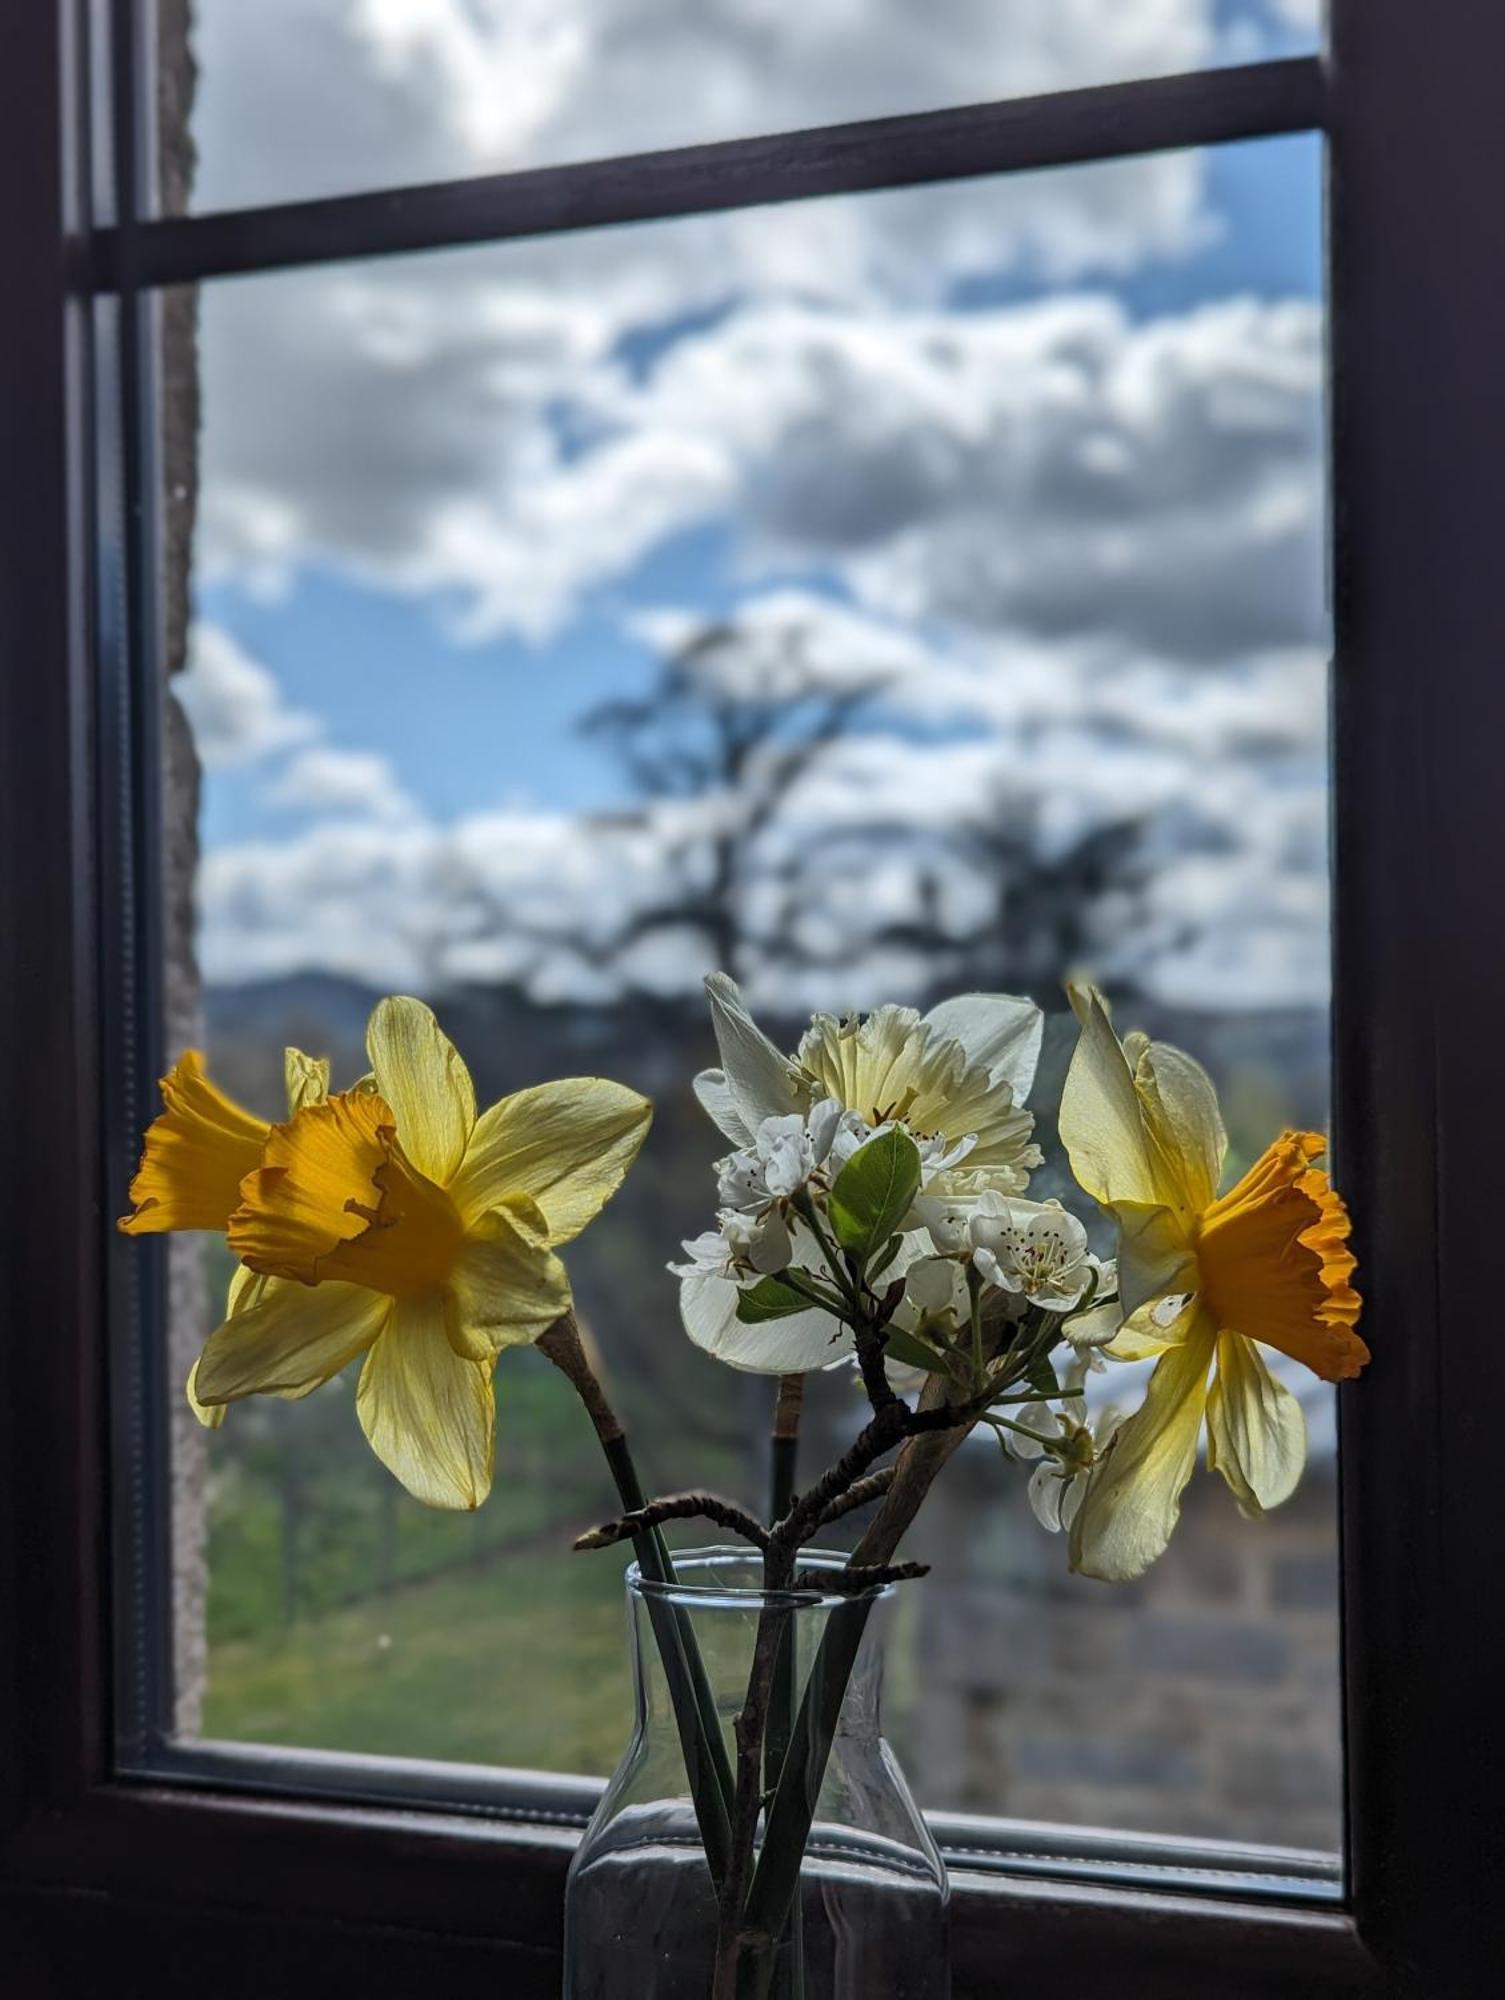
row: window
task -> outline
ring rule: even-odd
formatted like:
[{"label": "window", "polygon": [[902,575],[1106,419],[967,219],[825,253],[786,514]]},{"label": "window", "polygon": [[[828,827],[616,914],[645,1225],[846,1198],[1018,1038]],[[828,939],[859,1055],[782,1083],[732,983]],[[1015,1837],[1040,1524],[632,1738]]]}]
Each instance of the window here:
[{"label": "window", "polygon": [[[1026,984],[1052,1013],[1051,1075],[1069,1043],[1061,980],[1087,956],[1129,1009],[1209,1053],[1247,1158],[1282,1124],[1326,1122],[1328,976],[1319,151],[1301,136],[1130,161],[208,283],[170,308],[196,320],[201,400],[187,669],[173,681],[202,760],[195,956],[213,1073],[275,1115],[287,1040],[330,1052],[353,1075],[374,984],[433,994],[491,1094],[587,1063],[651,1093],[659,1116],[641,1171],[571,1255],[574,1283],[627,1399],[643,1463],[717,1490],[758,1491],[766,1421],[756,1390],[681,1343],[668,1247],[699,1232],[716,1140],[689,1093],[693,1068],[715,1060],[699,981],[722,964],[794,1042],[802,1010]],[[209,1443],[178,1417],[180,1541],[202,1485],[208,1517],[206,1618],[178,1576],[177,1751],[207,1739],[605,1775],[615,1763],[625,1689],[616,1568],[565,1561],[567,1539],[611,1506],[591,1438],[547,1367],[503,1376],[503,1478],[472,1522],[405,1507],[349,1418],[349,1383],[305,1407],[247,1406]],[[906,1621],[892,1658],[890,1727],[933,1808],[1338,1852],[1341,1835],[1332,1416],[1316,1398],[1314,1470],[1299,1502],[1257,1534],[1199,1484],[1186,1530],[1140,1592],[1072,1582],[983,1439],[950,1471],[919,1531],[938,1566],[922,1631]],[[210,1257],[208,1309],[188,1307],[168,1393],[217,1315],[227,1272]],[[806,1449],[836,1444],[849,1384],[820,1382]],[[489,1662],[510,1659],[514,1694],[498,1712]]]},{"label": "window", "polygon": [[[475,1610],[459,1557],[557,1525],[507,1516],[411,1528],[331,1460],[314,1471],[259,1412],[215,1457],[220,1509],[172,1391],[218,1278],[189,1255],[126,1262],[104,1233],[163,1047],[205,1003],[210,1044],[254,1088],[285,1028],[338,1044],[371,942],[491,1033],[610,1038],[646,1071],[670,1060],[643,1025],[710,961],[783,937],[773,1006],[828,1000],[833,956],[914,990],[964,956],[989,892],[1057,870],[1077,892],[1001,919],[1042,984],[1083,949],[1169,1014],[1209,1003],[1258,1123],[1274,1078],[1317,1113],[1326,1098],[1320,424],[1316,137],[1331,147],[1336,1115],[1344,1178],[1362,1222],[1375,1376],[1340,1414],[1348,1860],[1341,1872],[1332,1474],[1261,1549],[1247,1617],[1228,1609],[1229,1542],[1193,1523],[1165,1587],[1114,1613],[1117,1671],[1075,1698],[1117,1713],[1064,1764],[1028,1677],[900,1654],[896,1728],[916,1732],[957,1868],[958,1991],[985,1993],[995,1967],[1135,1970],[1145,1991],[1205,1991],[1211,1961],[1249,1990],[1387,1990],[1403,1964],[1452,1978],[1488,1840],[1446,1837],[1499,1822],[1475,1745],[1501,1637],[1469,1590],[1460,1520],[1484,1520],[1492,1384],[1482,1166],[1500,1082],[1475,1055],[1502,967],[1474,912],[1491,887],[1489,513],[1501,478],[1488,393],[1505,300],[1428,216],[1462,214],[1496,139],[1482,84],[1503,31],[1471,22],[1424,56],[1390,0],[1339,0],[1331,60],[1310,57],[1310,7],[1072,9],[1058,63],[910,63],[899,99],[854,72],[836,99],[777,8],[753,57],[707,45],[693,127],[622,87],[619,136],[562,86],[557,117],[381,155],[424,188],[390,198],[371,151],[266,147],[229,113],[193,128],[213,201],[189,202],[185,7],[40,8],[19,34],[0,123],[45,173],[5,176],[0,238],[14,290],[0,525],[4,919],[27,970],[5,992],[6,1050],[20,1051],[5,1290],[16,1325],[57,1331],[5,1349],[6,1476],[15,1486],[4,1655],[33,1726],[9,1752],[5,1906],[37,1964],[131,1962],[163,1904],[189,1917],[167,1989],[199,1987],[233,1920],[264,1984],[348,1974],[369,1926],[411,1921],[384,1969],[507,1965],[523,1991],[551,1991],[563,1860],[619,1729],[561,1689],[500,1747],[464,1708],[381,1698],[474,1667],[418,1659],[392,1586],[456,1595],[445,1626]],[[722,679],[783,672],[784,814],[815,754],[855,874],[883,888],[860,938],[802,882],[754,796],[731,905],[674,908],[660,869],[666,803],[642,778],[645,731],[685,731],[712,782],[714,739],[671,669],[689,653]],[[208,0],[196,16],[205,107],[266,74],[289,94],[357,59],[380,70],[382,12],[279,6],[243,20]],[[1227,448],[1228,536],[1103,419],[1112,370]],[[540,659],[544,691],[507,718],[545,797],[499,796],[490,772],[436,747]],[[638,897],[628,937],[577,868],[578,904],[540,898],[517,834],[578,857],[583,814]],[[1087,771],[1098,817],[1049,786],[993,818],[983,749],[1008,728]],[[1039,1580],[980,1541],[936,1593],[954,1624],[1006,1631]],[[1147,738],[1158,760],[1133,880],[1099,882],[1078,854]],[[932,416],[853,450],[820,434],[898,365]],[[982,493],[950,420],[1008,372],[993,420],[1016,483]],[[757,73],[793,121],[881,114],[883,126],[764,138],[737,93]],[[568,1624],[616,1662],[615,1574],[569,1582]],[[915,774],[971,816],[873,815],[874,781]],[[1076,480],[1099,535],[1052,540],[1052,509]],[[891,510],[906,449],[932,482],[929,513]],[[984,500],[1026,543],[1011,569],[988,562]],[[694,141],[694,148],[597,169],[601,133],[620,150]],[[1195,923],[1172,935],[1156,887],[1173,870]],[[435,8],[411,75],[455,49]],[[1183,1699],[1149,1718],[1129,1697],[1172,1677]],[[730,1396],[705,1449],[745,1449]],[[108,1890],[59,1925],[58,1889]],[[623,65],[673,24],[651,7]],[[1080,1636],[1061,1613],[1053,1686]],[[164,664],[193,731],[161,699]],[[186,895],[200,838],[198,931]],[[415,390],[430,427],[404,440]]]}]

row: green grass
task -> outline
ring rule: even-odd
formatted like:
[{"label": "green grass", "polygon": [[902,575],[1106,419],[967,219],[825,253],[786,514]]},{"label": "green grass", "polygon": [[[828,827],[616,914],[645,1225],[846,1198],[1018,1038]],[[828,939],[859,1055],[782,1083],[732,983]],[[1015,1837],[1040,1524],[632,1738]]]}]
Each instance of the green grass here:
[{"label": "green grass", "polygon": [[563,1536],[559,1550],[502,1556],[299,1622],[273,1637],[225,1640],[212,1646],[203,1727],[206,1736],[304,1747],[604,1774],[613,1769],[627,1740],[631,1713],[623,1605],[622,1562],[609,1555],[573,1556]]}]

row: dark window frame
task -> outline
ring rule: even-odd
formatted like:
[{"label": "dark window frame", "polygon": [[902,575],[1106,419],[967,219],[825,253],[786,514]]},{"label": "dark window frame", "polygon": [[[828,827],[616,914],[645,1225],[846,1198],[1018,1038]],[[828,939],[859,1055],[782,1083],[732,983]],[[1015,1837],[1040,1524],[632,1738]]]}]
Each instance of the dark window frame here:
[{"label": "dark window frame", "polygon": [[1313,58],[460,183],[176,220],[144,220],[150,149],[139,9],[125,0],[32,0],[15,12],[0,73],[0,324],[0,934],[8,962],[0,993],[6,1115],[0,1172],[0,1714],[0,1920],[18,1992],[87,1992],[107,1973],[129,1992],[299,1993],[372,1973],[394,1990],[436,1975],[465,1992],[505,1968],[518,1995],[557,1992],[559,1895],[581,1803],[448,1801],[315,1796],[304,1759],[277,1771],[253,1757],[127,1778],[116,1745],[133,1737],[113,1665],[125,1647],[158,1643],[133,1625],[132,1543],[115,1537],[108,1391],[133,1394],[134,1468],[161,1467],[161,1400],[141,1391],[132,1325],[150,1320],[161,1269],[149,1255],[124,1264],[107,1231],[156,1048],[155,719],[152,288],[211,275],[1307,130],[1329,138],[1335,665],[1336,1109],[1345,1183],[1358,1216],[1375,1365],[1361,1390],[1340,1395],[1349,1854],[1342,1904],[1247,1871],[1229,1892],[1165,1861],[1105,1869],[1092,1842],[1047,1873],[1002,1838],[993,1868],[956,1874],[958,2000],[1018,1979],[1096,1981],[1147,1994],[1453,1993],[1502,1926],[1495,1876],[1505,1820],[1487,1722],[1505,1664],[1505,1611],[1475,1562],[1493,1519],[1492,1425],[1505,1382],[1491,1311],[1493,1134],[1505,1128],[1505,1065],[1476,1052],[1505,994],[1505,853],[1494,745],[1505,735],[1493,524],[1505,518],[1505,271],[1468,238],[1505,162],[1496,80],[1505,66],[1505,9],[1461,0],[1424,25],[1406,0],[1333,0],[1331,52]]}]

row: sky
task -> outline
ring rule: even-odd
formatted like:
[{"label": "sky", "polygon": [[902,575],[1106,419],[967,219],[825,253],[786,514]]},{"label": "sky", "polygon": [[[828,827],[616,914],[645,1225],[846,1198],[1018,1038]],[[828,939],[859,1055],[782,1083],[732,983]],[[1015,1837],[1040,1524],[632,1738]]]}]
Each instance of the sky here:
[{"label": "sky", "polygon": [[[205,767],[200,956],[211,980],[324,968],[385,985],[507,978],[546,998],[692,990],[705,968],[703,935],[663,923],[618,947],[626,920],[669,902],[756,793],[646,800],[583,719],[598,703],[646,694],[668,655],[716,620],[739,636],[698,668],[702,698],[877,690],[749,834],[743,888],[749,933],[809,936],[809,969],[767,968],[781,998],[862,1005],[919,991],[933,967],[878,939],[921,902],[959,939],[989,905],[970,841],[1001,801],[1028,814],[1044,859],[1130,812],[1146,821],[1155,879],[1132,949],[1137,977],[1166,999],[1204,1007],[1320,1004],[1327,953],[1319,150],[1303,138],[212,284],[200,297],[203,414],[192,664],[180,687]],[[1312,46],[1315,7],[1300,0],[930,0],[531,0],[197,0],[196,206],[221,207],[520,166],[1186,68]]]}]

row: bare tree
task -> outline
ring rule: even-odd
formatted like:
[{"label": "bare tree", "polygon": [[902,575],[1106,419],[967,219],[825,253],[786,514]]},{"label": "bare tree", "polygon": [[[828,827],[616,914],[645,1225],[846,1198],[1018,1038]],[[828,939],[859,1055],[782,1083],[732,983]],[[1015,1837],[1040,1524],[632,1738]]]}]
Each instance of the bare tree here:
[{"label": "bare tree", "polygon": [[[1059,1006],[1063,982],[1075,969],[1112,963],[1117,991],[1132,991],[1138,956],[1132,942],[1146,931],[1147,894],[1152,876],[1145,820],[1126,815],[1060,842],[1045,837],[1039,797],[1018,794],[1002,774],[985,805],[947,825],[920,827],[886,809],[840,829],[823,851],[819,903],[791,923],[789,935],[804,940],[806,963],[815,960],[814,938],[823,927],[822,912],[836,904],[847,918],[821,957],[834,966],[864,952],[900,952],[921,968],[921,983],[935,992],[971,989],[1028,993],[1046,1007]],[[869,922],[851,921],[876,856],[905,858],[909,880],[908,907],[899,915]],[[983,914],[960,918],[946,888],[960,873],[974,893],[965,900],[975,909],[979,890]]]},{"label": "bare tree", "polygon": [[957,846],[990,891],[991,913],[966,939],[955,970],[959,983],[982,990],[1002,989],[1029,994],[1046,1007],[1059,1005],[1063,981],[1086,963],[1098,964],[1108,955],[1115,959],[1115,988],[1123,996],[1134,986],[1134,967],[1124,948],[1142,927],[1151,876],[1144,819],[1130,814],[1088,829],[1062,842],[1047,841],[1042,828],[1039,798],[1014,798],[1000,785],[988,810],[957,829]]},{"label": "bare tree", "polygon": [[[636,943],[657,933],[692,931],[704,938],[706,964],[743,976],[751,958],[763,962],[790,953],[786,914],[799,900],[787,868],[765,867],[761,847],[791,796],[887,684],[882,673],[852,677],[836,688],[824,683],[808,659],[808,634],[796,628],[779,635],[777,661],[758,660],[758,642],[734,621],[707,624],[668,657],[645,695],[603,702],[582,721],[583,732],[608,746],[664,832],[664,888],[629,914],[596,951],[614,963]],[[756,915],[751,892],[754,878],[773,909]],[[679,820],[661,809],[674,801],[688,808]]]}]

